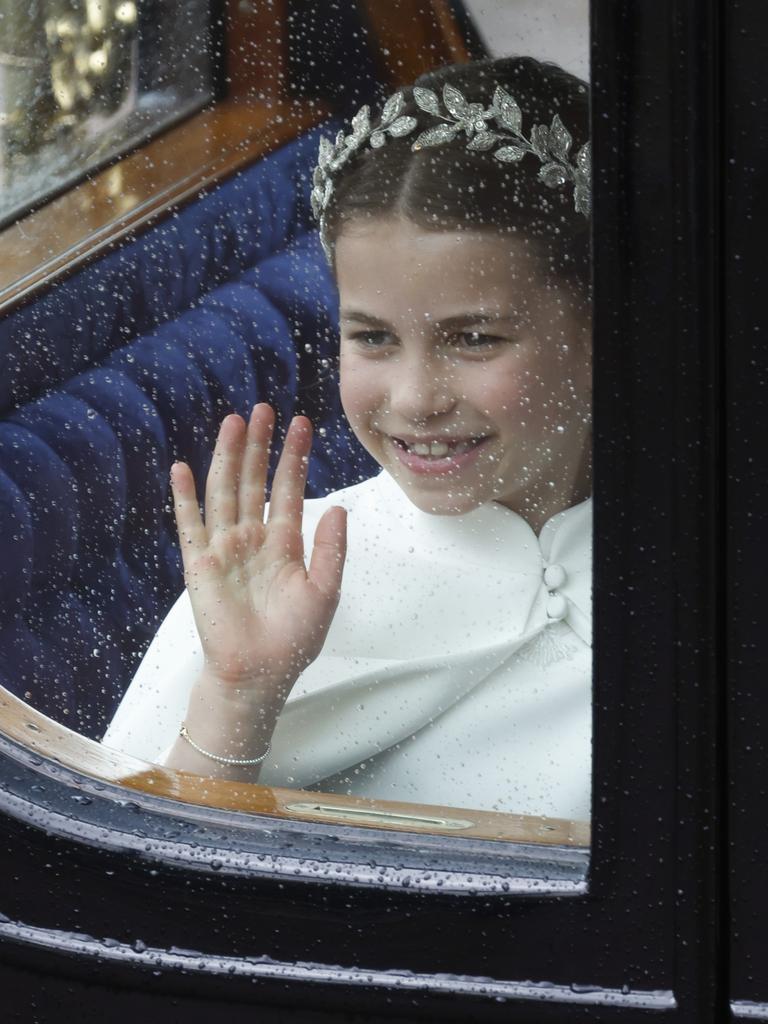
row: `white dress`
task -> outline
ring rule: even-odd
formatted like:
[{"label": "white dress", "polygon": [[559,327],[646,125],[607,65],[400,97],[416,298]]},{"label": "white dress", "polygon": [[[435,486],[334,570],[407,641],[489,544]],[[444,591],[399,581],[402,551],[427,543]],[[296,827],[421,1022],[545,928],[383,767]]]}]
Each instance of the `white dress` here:
[{"label": "white dress", "polygon": [[[591,498],[557,514],[536,535],[523,517],[494,501],[460,516],[434,516],[416,509],[388,473],[305,504],[305,545],[309,554],[317,520],[331,504],[348,508],[348,552],[340,602],[321,655],[297,680],[280,717],[259,780],[263,784],[431,804],[586,820],[590,813],[591,737]],[[176,739],[192,685],[202,667],[202,653],[186,591],[164,620],[102,741],[148,761],[161,761]]]}]

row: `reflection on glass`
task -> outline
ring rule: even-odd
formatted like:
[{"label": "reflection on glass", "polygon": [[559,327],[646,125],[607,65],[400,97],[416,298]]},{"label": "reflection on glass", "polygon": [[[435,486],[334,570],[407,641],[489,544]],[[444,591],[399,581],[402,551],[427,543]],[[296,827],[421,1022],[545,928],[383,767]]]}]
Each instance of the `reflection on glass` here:
[{"label": "reflection on glass", "polygon": [[[464,822],[477,809],[582,821],[589,819],[591,690],[591,326],[589,241],[588,90],[583,80],[527,57],[432,72],[384,107],[301,139],[156,227],[84,276],[18,313],[7,333],[27,370],[10,381],[20,397],[0,427],[0,469],[21,570],[0,564],[0,580],[23,627],[7,632],[0,680],[36,706],[92,736],[103,735],[107,746],[196,773],[295,789],[295,807],[313,806],[304,790],[420,804],[420,821],[429,822],[429,804],[458,809],[433,820]],[[182,583],[170,540],[173,514],[178,521],[187,587],[156,630]],[[63,309],[74,323],[53,367],[38,356],[57,342]],[[174,459],[172,508],[163,509],[168,471]],[[309,189],[320,230],[308,224]],[[313,177],[320,135],[328,139]]]},{"label": "reflection on glass", "polygon": [[31,0],[27,3],[5,0],[0,5],[2,32],[0,47],[0,221],[6,220],[145,138],[211,97],[211,63],[207,40],[208,0],[183,0],[174,4],[140,3],[135,0]]}]

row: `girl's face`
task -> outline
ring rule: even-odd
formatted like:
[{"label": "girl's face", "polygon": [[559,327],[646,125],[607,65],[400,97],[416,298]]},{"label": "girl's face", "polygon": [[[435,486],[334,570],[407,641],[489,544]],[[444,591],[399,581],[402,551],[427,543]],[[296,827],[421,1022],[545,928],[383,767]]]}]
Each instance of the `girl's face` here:
[{"label": "girl's face", "polygon": [[404,219],[393,217],[347,224],[336,245],[336,266],[341,308],[340,388],[343,408],[358,439],[421,511],[458,515],[493,499],[523,514],[565,507],[584,498],[585,453],[589,446],[591,401],[591,325],[588,314],[576,312],[564,288],[541,277],[519,243],[491,232],[429,232]]}]

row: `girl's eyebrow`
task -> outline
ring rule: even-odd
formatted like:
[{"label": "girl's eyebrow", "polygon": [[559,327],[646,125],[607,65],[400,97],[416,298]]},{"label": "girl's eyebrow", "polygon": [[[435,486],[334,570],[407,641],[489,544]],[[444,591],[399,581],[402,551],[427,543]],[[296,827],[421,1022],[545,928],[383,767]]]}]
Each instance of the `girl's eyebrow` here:
[{"label": "girl's eyebrow", "polygon": [[365,324],[374,327],[388,327],[389,325],[383,320],[369,314],[353,310],[342,310],[340,313],[340,320],[344,322],[353,321]]},{"label": "girl's eyebrow", "polygon": [[468,325],[487,324],[509,322],[518,322],[520,319],[519,315],[511,314],[507,315],[501,314],[492,314],[485,312],[468,312],[436,321],[439,326],[446,329],[453,329]]},{"label": "girl's eyebrow", "polygon": [[[517,315],[490,314],[486,312],[468,312],[438,320],[430,321],[431,323],[444,329],[452,329],[470,324],[481,324],[512,321],[519,322],[521,318]],[[352,321],[378,328],[386,328],[390,326],[386,321],[372,315],[360,311],[350,310],[342,310],[340,316],[342,322]]]}]

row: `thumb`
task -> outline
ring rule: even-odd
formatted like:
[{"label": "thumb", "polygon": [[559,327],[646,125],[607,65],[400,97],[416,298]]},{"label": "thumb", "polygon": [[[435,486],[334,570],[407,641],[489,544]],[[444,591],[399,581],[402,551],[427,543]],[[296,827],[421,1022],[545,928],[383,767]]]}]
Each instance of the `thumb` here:
[{"label": "thumb", "polygon": [[308,572],[309,579],[323,595],[337,601],[340,593],[344,563],[346,555],[347,511],[343,507],[335,506],[326,511],[321,518],[315,530],[314,544]]}]

